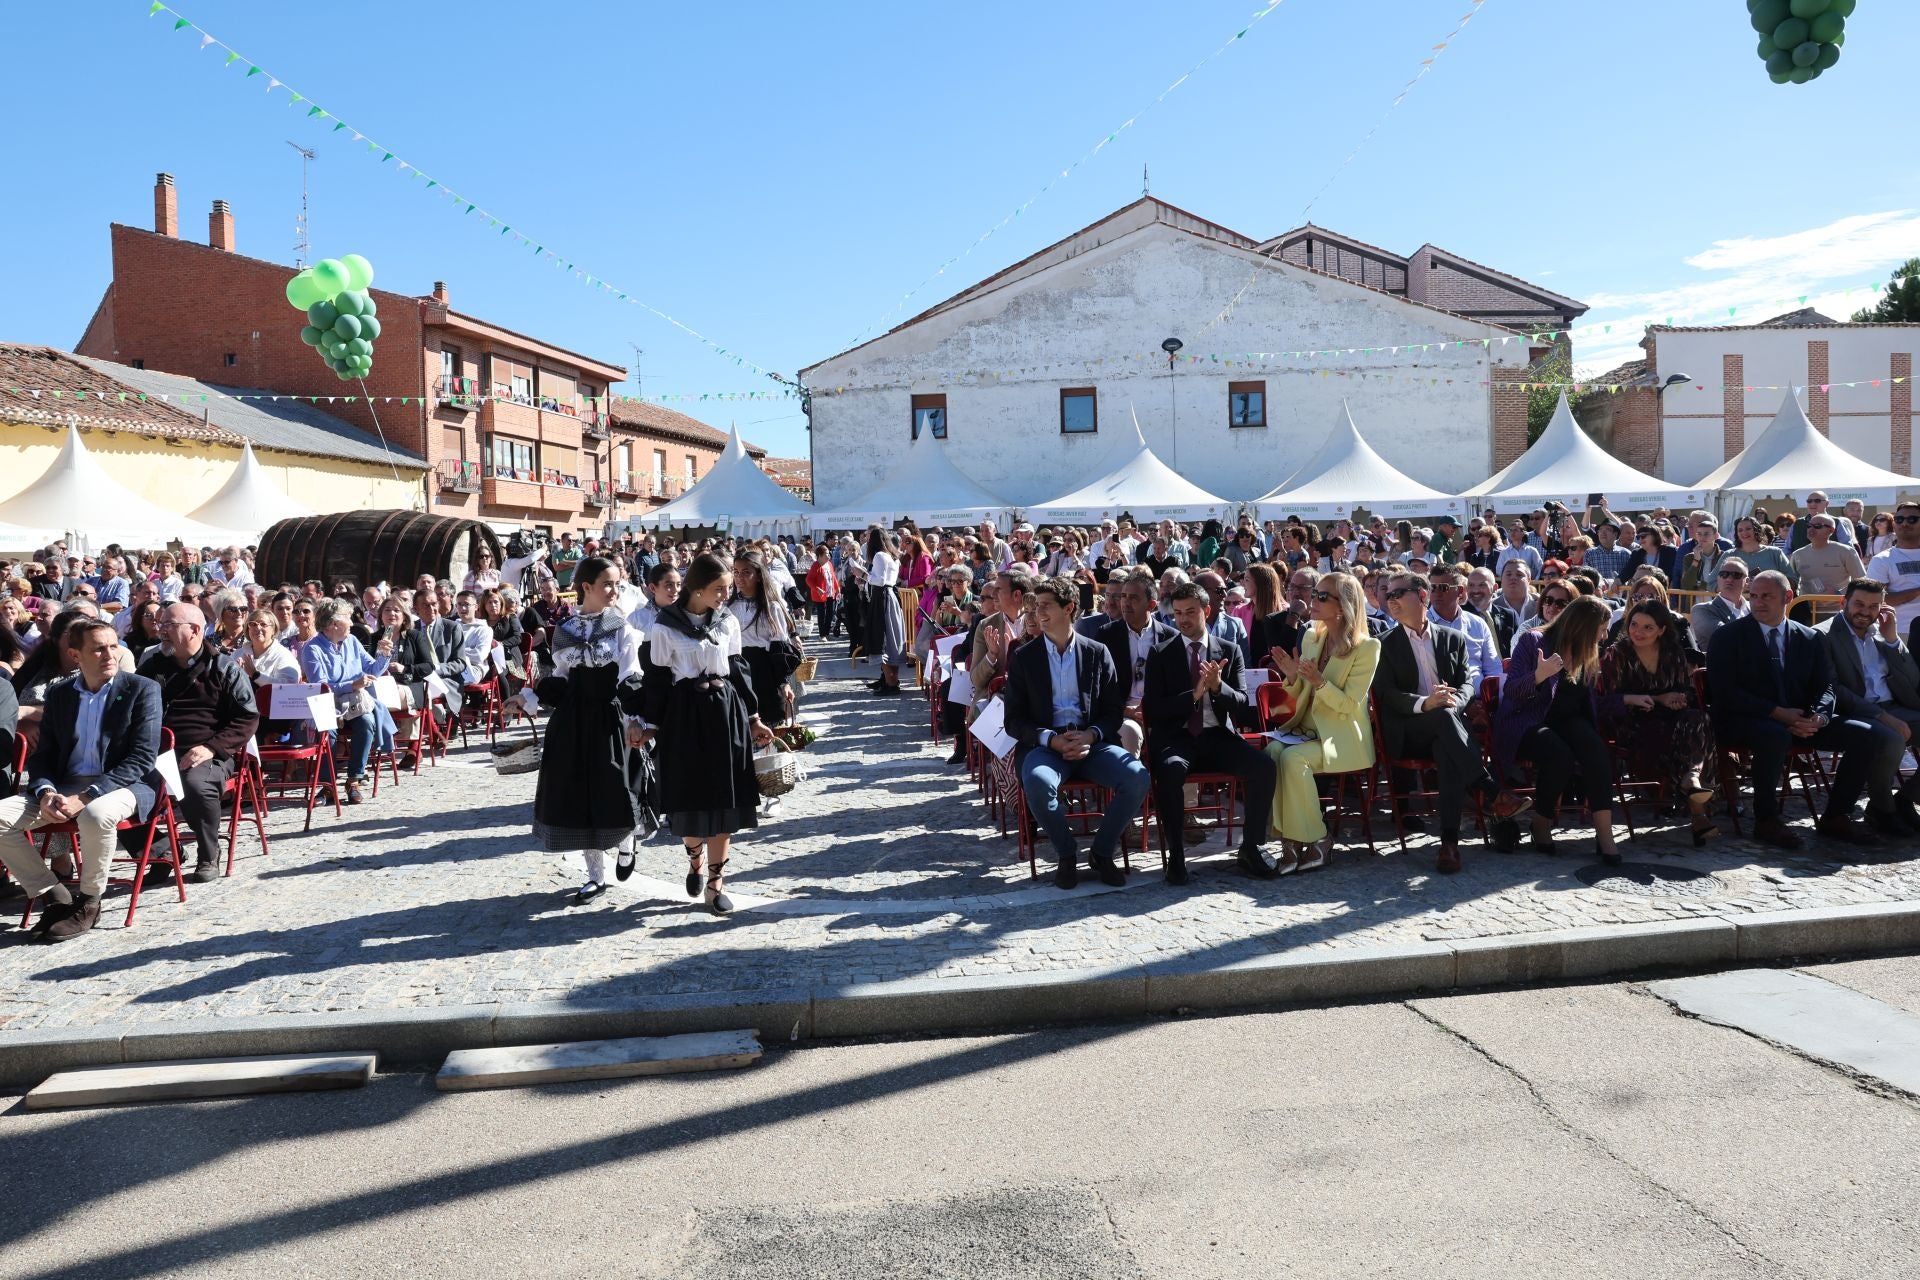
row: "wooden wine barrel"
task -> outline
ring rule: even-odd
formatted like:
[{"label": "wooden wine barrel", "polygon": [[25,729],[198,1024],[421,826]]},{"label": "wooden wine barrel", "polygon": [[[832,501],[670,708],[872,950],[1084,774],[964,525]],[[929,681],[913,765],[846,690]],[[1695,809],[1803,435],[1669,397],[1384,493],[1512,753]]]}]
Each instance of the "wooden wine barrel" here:
[{"label": "wooden wine barrel", "polygon": [[283,520],[270,527],[259,541],[255,576],[264,586],[319,580],[329,591],[336,582],[349,581],[359,589],[376,582],[410,586],[422,573],[460,583],[469,570],[475,550],[484,546],[491,554],[496,568],[504,559],[500,542],[490,527],[476,520],[401,510],[362,510]]}]

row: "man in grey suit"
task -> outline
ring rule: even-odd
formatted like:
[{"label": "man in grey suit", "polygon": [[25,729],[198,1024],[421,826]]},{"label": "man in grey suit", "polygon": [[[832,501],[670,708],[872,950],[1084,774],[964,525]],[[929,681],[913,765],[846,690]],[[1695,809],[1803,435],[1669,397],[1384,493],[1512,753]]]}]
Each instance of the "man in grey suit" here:
[{"label": "man in grey suit", "polygon": [[1714,572],[1718,595],[1693,607],[1690,613],[1690,623],[1695,643],[1704,654],[1714,633],[1723,626],[1746,616],[1751,611],[1746,596],[1750,568],[1738,556],[1722,555]]},{"label": "man in grey suit", "polygon": [[1920,834],[1920,815],[1913,798],[1920,793],[1920,772],[1903,788],[1899,783],[1899,768],[1916,727],[1920,727],[1920,666],[1900,639],[1895,611],[1885,603],[1885,585],[1863,577],[1847,584],[1843,613],[1825,620],[1816,629],[1824,634],[1829,647],[1838,710],[1847,718],[1882,724],[1893,733],[1870,767],[1867,823],[1883,835],[1902,837]]}]

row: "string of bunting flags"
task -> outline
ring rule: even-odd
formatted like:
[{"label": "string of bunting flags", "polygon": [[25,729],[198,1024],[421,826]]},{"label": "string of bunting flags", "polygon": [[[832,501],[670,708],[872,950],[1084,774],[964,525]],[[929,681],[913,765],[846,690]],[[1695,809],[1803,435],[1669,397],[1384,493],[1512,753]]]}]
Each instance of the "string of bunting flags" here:
[{"label": "string of bunting flags", "polygon": [[164,14],[173,18],[172,30],[197,35],[199,51],[212,49],[226,53],[221,69],[245,66],[244,81],[263,76],[268,97],[284,90],[289,108],[305,106],[305,118],[318,126],[329,126],[332,134],[347,134],[352,142],[365,142],[367,155],[377,156],[378,164],[397,162],[395,172],[413,181],[424,181],[423,191],[450,202],[465,217],[476,217],[488,229],[498,228],[498,234],[530,248],[533,256],[563,270],[593,290],[640,309],[682,331],[722,357],[785,386],[797,388],[798,382],[718,343],[689,324],[582,267],[541,240],[518,229],[467,196],[461,194],[302,93],[161,0],[153,0],[147,15],[150,19]]},{"label": "string of bunting flags", "polygon": [[[215,401],[333,403],[426,404],[448,399],[463,407],[489,402],[516,403],[538,409],[544,407],[508,395],[458,394],[420,396],[395,396],[303,395],[280,393],[238,393],[212,392],[152,393],[115,389],[37,388],[13,386],[1,388],[8,395],[80,402],[91,401],[189,403],[207,404]],[[797,389],[759,392],[727,391],[630,396],[581,397],[583,408],[602,413],[617,404],[656,404],[719,401],[782,401],[802,398]]]}]

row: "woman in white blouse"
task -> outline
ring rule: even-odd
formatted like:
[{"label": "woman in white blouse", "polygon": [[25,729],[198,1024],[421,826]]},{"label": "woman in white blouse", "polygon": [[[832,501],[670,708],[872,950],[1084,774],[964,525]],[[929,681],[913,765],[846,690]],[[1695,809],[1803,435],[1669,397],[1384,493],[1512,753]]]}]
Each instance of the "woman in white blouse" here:
[{"label": "woman in white blouse", "polygon": [[772,740],[771,731],[762,721],[742,645],[739,621],[726,605],[735,583],[726,562],[707,552],[688,565],[677,602],[661,610],[647,638],[647,663],[642,703],[646,723],[659,737],[659,806],[674,834],[681,838],[689,860],[686,885],[689,896],[699,895],[704,861],[706,905],[711,913],[724,916],[734,906],[724,891],[724,875],[734,834],[757,825],[759,795],[752,750]]},{"label": "woman in white blouse", "polygon": [[255,684],[299,683],[302,678],[298,660],[278,639],[279,625],[277,617],[269,610],[257,609],[246,618],[244,625],[244,642],[236,647],[233,656]]},{"label": "woman in white blouse", "polygon": [[866,581],[869,591],[869,612],[865,640],[866,652],[881,654],[882,677],[870,686],[877,696],[896,696],[900,694],[899,669],[905,660],[905,623],[897,590],[900,571],[898,544],[893,534],[875,524],[868,531]]},{"label": "woman in white blouse", "polygon": [[739,625],[743,657],[748,666],[756,699],[763,721],[782,724],[789,718],[793,697],[789,676],[797,661],[791,623],[786,607],[772,587],[772,575],[766,570],[761,551],[742,550],[735,554],[733,565],[734,592],[728,608]]}]

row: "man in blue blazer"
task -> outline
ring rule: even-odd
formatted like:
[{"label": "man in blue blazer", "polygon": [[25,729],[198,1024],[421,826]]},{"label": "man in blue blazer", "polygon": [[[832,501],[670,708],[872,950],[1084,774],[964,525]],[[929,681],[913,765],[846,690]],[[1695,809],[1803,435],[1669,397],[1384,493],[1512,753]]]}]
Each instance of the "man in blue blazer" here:
[{"label": "man in blue blazer", "polygon": [[[0,801],[0,858],[30,896],[47,896],[47,905],[33,931],[40,940],[59,943],[81,935],[97,924],[119,822],[150,815],[163,782],[154,768],[161,738],[162,712],[159,686],[119,667],[119,640],[108,622],[93,620],[75,624],[62,637],[79,658],[77,675],[48,687],[37,745],[28,762],[28,779],[23,794]],[[77,894],[56,879],[27,834],[44,826],[70,821],[77,822],[82,854],[81,878]]]},{"label": "man in blue blazer", "polygon": [[1118,615],[1095,632],[1095,637],[1107,647],[1121,683],[1128,688],[1120,740],[1132,755],[1140,756],[1144,738],[1140,716],[1147,663],[1152,652],[1175,637],[1178,632],[1157,618],[1159,582],[1145,569],[1121,569],[1110,578],[1109,585],[1118,582]]},{"label": "man in blue blazer", "polygon": [[1071,580],[1056,577],[1039,583],[1029,603],[1043,638],[1020,648],[1008,659],[1004,690],[1006,731],[1018,741],[1018,767],[1029,810],[1052,844],[1057,858],[1056,886],[1072,889],[1077,883],[1077,846],[1058,789],[1066,781],[1089,781],[1112,792],[1089,853],[1089,865],[1104,884],[1119,886],[1126,880],[1112,858],[1129,823],[1138,815],[1151,782],[1145,769],[1120,743],[1120,727],[1127,693],[1106,646],[1073,630],[1079,590]]},{"label": "man in blue blazer", "polygon": [[1879,846],[1881,839],[1853,816],[1853,806],[1865,788],[1869,767],[1886,749],[1891,728],[1846,717],[1838,712],[1828,638],[1786,616],[1794,591],[1783,573],[1767,571],[1754,576],[1749,587],[1750,614],[1720,627],[1713,635],[1706,654],[1712,713],[1720,742],[1750,748],[1754,797],[1754,840],[1782,849],[1800,848],[1800,838],[1781,821],[1778,788],[1791,748],[1796,742],[1840,755],[1831,783],[1827,811],[1815,824],[1819,834],[1859,846]]}]

